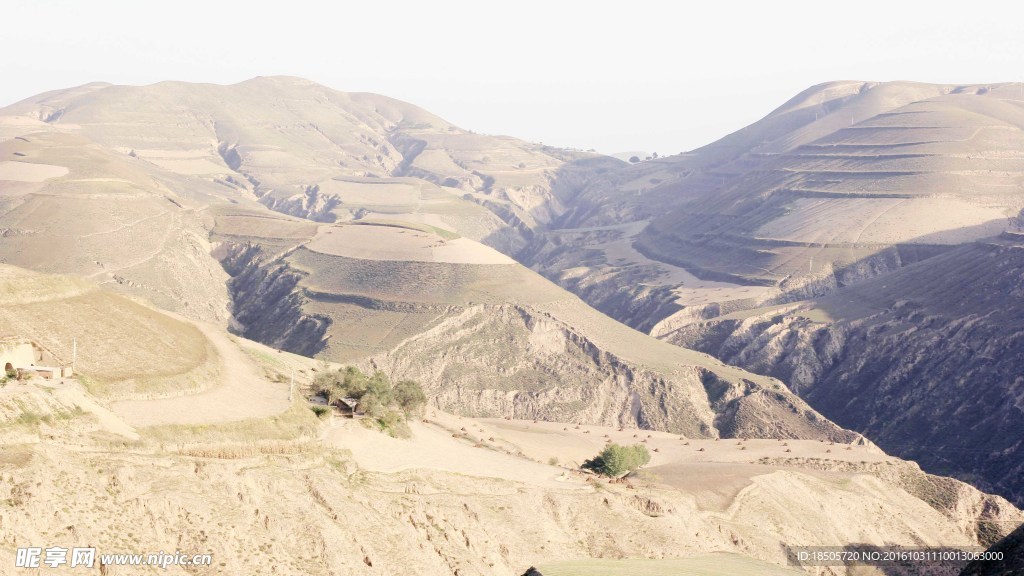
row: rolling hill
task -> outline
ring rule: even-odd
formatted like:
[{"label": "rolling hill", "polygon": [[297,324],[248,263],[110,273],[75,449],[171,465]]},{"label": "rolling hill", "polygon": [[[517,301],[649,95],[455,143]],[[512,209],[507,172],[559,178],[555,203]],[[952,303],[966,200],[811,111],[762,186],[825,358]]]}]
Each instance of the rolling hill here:
[{"label": "rolling hill", "polygon": [[758,122],[705,147],[680,155],[651,161],[594,176],[568,204],[572,207],[535,244],[524,261],[614,317],[645,330],[674,313],[692,314],[694,308],[714,304],[735,308],[798,299],[940,253],[952,246],[994,236],[1017,225],[1024,202],[1024,132],[1024,98],[1019,84],[966,86],[907,83],[832,82],[809,88]]},{"label": "rolling hill", "polygon": [[780,383],[732,368],[707,356],[667,344],[632,330],[591,309],[579,299],[491,248],[450,233],[408,224],[331,224],[310,229],[304,222],[282,217],[269,224],[265,215],[234,212],[219,216],[213,231],[225,269],[229,271],[238,333],[290,351],[363,365],[424,382],[441,408],[469,415],[510,416],[650,427],[696,435],[853,438],[797,404]]}]

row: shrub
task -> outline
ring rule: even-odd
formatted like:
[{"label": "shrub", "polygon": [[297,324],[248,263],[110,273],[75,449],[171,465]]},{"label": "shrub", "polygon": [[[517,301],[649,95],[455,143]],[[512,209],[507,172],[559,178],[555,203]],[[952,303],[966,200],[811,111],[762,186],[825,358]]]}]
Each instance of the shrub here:
[{"label": "shrub", "polygon": [[322,418],[322,417],[330,412],[330,408],[326,406],[315,405],[310,408],[318,418]]},{"label": "shrub", "polygon": [[5,375],[7,379],[17,379],[18,375],[18,371],[16,369],[12,368],[7,368],[5,371]]},{"label": "shrub", "polygon": [[616,477],[635,470],[650,462],[650,455],[646,447],[639,444],[631,446],[623,446],[616,444],[611,444],[591,460],[587,460],[581,467],[592,470],[603,475]]}]

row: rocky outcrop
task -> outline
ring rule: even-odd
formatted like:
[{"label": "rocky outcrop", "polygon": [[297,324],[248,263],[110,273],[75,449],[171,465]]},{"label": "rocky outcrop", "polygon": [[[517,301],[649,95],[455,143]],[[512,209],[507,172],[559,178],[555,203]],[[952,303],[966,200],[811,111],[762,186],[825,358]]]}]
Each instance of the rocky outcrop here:
[{"label": "rocky outcrop", "polygon": [[272,210],[298,217],[320,222],[333,222],[336,218],[332,211],[341,204],[341,200],[336,195],[322,194],[318,185],[305,186],[301,192],[286,197],[282,197],[271,192],[261,196],[261,202]]},{"label": "rocky outcrop", "polygon": [[410,378],[425,384],[434,403],[442,409],[472,416],[508,417],[667,430],[692,437],[745,436],[852,440],[854,435],[833,425],[783,390],[770,390],[750,381],[733,382],[697,366],[680,366],[670,374],[652,370],[618,357],[556,319],[530,307],[508,304],[472,306],[448,316],[434,327],[407,340],[391,352],[370,358],[367,368],[382,369],[396,379]]},{"label": "rocky outcrop", "polygon": [[1004,498],[983,492],[968,484],[952,478],[925,473],[915,462],[896,460],[881,462],[855,462],[814,458],[765,458],[758,463],[781,465],[824,471],[866,473],[874,476],[893,486],[901,489],[924,502],[950,520],[958,525],[964,534],[986,547],[998,541],[1019,525],[1022,519],[1022,513]]}]

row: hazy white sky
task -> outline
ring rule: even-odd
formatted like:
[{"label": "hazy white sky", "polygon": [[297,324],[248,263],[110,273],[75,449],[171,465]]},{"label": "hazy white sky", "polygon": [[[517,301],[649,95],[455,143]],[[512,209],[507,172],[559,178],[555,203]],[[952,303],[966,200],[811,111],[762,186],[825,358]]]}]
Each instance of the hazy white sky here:
[{"label": "hazy white sky", "polygon": [[674,154],[709,142],[754,121],[809,85],[835,79],[906,80],[951,83],[1024,81],[1024,5],[1019,2],[790,1],[586,2],[518,0],[514,2],[376,1],[349,2],[176,0],[172,1],[6,1],[0,9],[5,24],[0,35],[0,106],[45,91],[99,80],[127,84],[146,84],[168,79],[232,84],[257,75],[299,75],[340,90],[378,92],[415,103],[465,128],[609,153],[633,149]]}]

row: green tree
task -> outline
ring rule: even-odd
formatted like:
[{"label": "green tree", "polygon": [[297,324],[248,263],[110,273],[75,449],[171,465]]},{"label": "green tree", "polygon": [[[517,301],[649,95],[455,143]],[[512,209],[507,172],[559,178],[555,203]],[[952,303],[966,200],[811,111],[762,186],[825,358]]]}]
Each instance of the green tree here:
[{"label": "green tree", "polygon": [[368,388],[368,378],[358,368],[350,366],[340,371],[342,388],[346,396],[358,399],[362,397],[366,392]]},{"label": "green tree", "polygon": [[408,437],[411,433],[406,421],[412,413],[419,411],[426,403],[426,396],[420,384],[410,380],[403,380],[393,386],[387,374],[378,370],[369,376],[355,367],[351,366],[332,371],[325,366],[317,372],[312,385],[314,394],[321,395],[330,406],[343,398],[352,398],[357,400],[357,410],[375,422],[386,432],[397,437]]},{"label": "green tree", "polygon": [[377,371],[366,380],[366,394],[371,394],[375,395],[383,406],[390,406],[394,404],[394,397],[392,387],[389,379],[386,374],[380,371]]},{"label": "green tree", "polygon": [[421,386],[416,382],[409,380],[401,380],[395,386],[393,392],[394,400],[406,415],[418,412],[427,402],[426,396]]},{"label": "green tree", "polygon": [[607,476],[617,477],[640,468],[650,462],[650,454],[644,445],[623,446],[613,443],[606,447],[595,458],[585,461],[582,467]]}]

